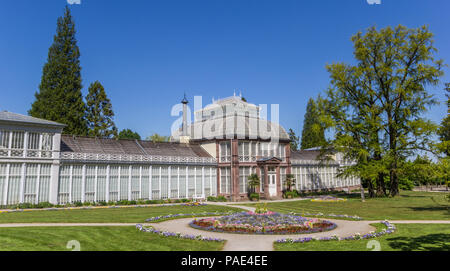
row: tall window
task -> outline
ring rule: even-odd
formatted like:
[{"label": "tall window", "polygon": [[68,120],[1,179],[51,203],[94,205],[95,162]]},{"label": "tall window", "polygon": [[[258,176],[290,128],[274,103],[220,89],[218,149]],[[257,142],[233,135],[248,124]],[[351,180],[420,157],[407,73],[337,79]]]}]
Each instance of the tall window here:
[{"label": "tall window", "polygon": [[168,197],[168,188],[169,176],[168,167],[166,166],[161,166],[161,198],[163,199],[167,199]]},{"label": "tall window", "polygon": [[231,160],[231,143],[228,141],[224,141],[226,142],[221,142],[219,146],[220,161],[223,162],[230,162]]},{"label": "tall window", "polygon": [[228,167],[221,167],[220,170],[220,193],[225,194],[229,194],[231,191],[231,169]]},{"label": "tall window", "polygon": [[38,133],[28,133],[28,137],[27,156],[30,157],[37,157],[39,156],[39,152],[40,134]]},{"label": "tall window", "polygon": [[140,195],[140,189],[141,191],[140,184],[140,167],[138,166],[132,166],[131,187],[131,200],[138,200]]},{"label": "tall window", "polygon": [[188,197],[190,198],[194,196],[195,190],[195,168],[193,167],[189,167],[188,170]]},{"label": "tall window", "polygon": [[14,131],[12,132],[11,151],[11,156],[23,156],[24,148],[24,132],[20,131]]},{"label": "tall window", "polygon": [[0,156],[8,156],[9,143],[10,133],[9,131],[1,130],[0,131]]},{"label": "tall window", "polygon": [[51,149],[52,151],[53,139],[53,134],[44,133],[43,135],[42,133],[42,152],[41,157],[50,157],[52,156]]},{"label": "tall window", "polygon": [[239,170],[239,181],[240,193],[247,193],[248,191],[248,179],[249,175],[256,172],[255,168],[249,167],[240,167]]}]

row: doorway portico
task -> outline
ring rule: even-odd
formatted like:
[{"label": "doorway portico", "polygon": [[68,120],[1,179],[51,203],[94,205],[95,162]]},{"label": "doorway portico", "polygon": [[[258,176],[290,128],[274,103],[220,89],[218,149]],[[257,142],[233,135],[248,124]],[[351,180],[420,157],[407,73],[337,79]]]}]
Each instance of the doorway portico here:
[{"label": "doorway portico", "polygon": [[281,181],[280,174],[280,164],[282,160],[276,157],[272,157],[268,158],[262,158],[257,160],[257,164],[260,169],[260,173],[261,187],[260,191],[264,194],[264,198],[269,199],[277,199],[282,197]]}]

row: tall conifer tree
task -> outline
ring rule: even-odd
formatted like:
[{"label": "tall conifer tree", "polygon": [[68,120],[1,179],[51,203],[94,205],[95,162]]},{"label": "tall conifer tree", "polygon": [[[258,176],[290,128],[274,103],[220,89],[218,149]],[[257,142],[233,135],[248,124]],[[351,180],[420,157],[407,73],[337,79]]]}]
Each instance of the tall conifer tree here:
[{"label": "tall conifer tree", "polygon": [[113,121],[114,113],[112,109],[112,105],[110,101],[105,92],[104,88],[99,81],[96,81],[90,85],[86,99],[87,108],[86,117],[89,130],[88,134],[91,136],[106,138],[109,138],[117,135],[117,129]]},{"label": "tall conifer tree", "polygon": [[315,147],[319,147],[323,145],[325,141],[324,130],[323,126],[320,124],[319,117],[319,111],[317,110],[317,106],[314,100],[311,97],[308,102],[306,111],[304,119],[301,142],[301,148],[302,150]]},{"label": "tall conifer tree", "polygon": [[45,119],[59,122],[67,125],[64,129],[64,133],[78,135],[87,135],[87,127],[85,117],[85,105],[81,91],[82,87],[81,73],[80,60],[79,62],[80,53],[75,36],[75,25],[68,7],[66,7],[64,16],[57,19],[57,32],[54,38],[53,43],[49,49],[47,62],[44,66],[39,91],[35,93],[36,99],[28,113],[32,116]]}]

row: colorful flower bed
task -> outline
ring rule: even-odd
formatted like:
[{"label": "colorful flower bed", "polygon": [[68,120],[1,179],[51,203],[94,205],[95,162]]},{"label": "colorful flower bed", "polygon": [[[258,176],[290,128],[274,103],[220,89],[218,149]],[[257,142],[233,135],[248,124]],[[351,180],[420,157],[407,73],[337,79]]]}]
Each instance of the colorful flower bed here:
[{"label": "colorful flower bed", "polygon": [[208,205],[206,203],[196,202],[189,202],[191,203],[187,203],[181,204],[184,206],[204,206]]},{"label": "colorful flower bed", "polygon": [[306,212],[301,214],[297,213],[291,212],[292,215],[299,215],[307,217],[308,216],[316,216],[325,217],[342,218],[354,220],[358,220],[359,221],[364,219],[356,215],[352,216],[345,214],[341,215],[337,214],[332,214],[314,213],[310,213]]},{"label": "colorful flower bed", "polygon": [[328,231],[336,228],[336,224],[329,221],[316,219],[310,219],[298,216],[287,214],[283,214],[272,212],[263,213],[245,212],[241,212],[216,218],[194,219],[189,225],[194,228],[208,231],[234,233],[255,234],[301,234]]},{"label": "colorful flower bed", "polygon": [[336,240],[334,241],[353,240],[357,240],[374,238],[382,236],[388,234],[392,234],[396,229],[395,225],[386,220],[379,222],[386,226],[386,229],[384,229],[378,232],[371,232],[367,234],[363,235],[356,233],[352,235],[345,237],[340,237],[336,235],[334,235],[330,237],[324,237],[318,238],[310,237],[295,239],[285,238],[287,239],[282,239],[275,241],[278,243],[303,243],[313,241],[329,241]]},{"label": "colorful flower bed", "polygon": [[348,200],[343,198],[338,198],[331,196],[321,196],[323,197],[319,197],[311,199],[312,202],[344,202]]},{"label": "colorful flower bed", "polygon": [[225,241],[225,240],[218,238],[202,237],[204,236],[198,235],[189,235],[187,234],[183,235],[180,233],[175,233],[166,231],[162,231],[158,230],[151,226],[147,227],[145,227],[141,224],[137,224],[136,227],[139,231],[151,233],[158,234],[165,237],[174,237],[182,239],[186,239],[203,241],[214,242],[221,242]]},{"label": "colorful flower bed", "polygon": [[190,217],[201,216],[212,216],[229,215],[233,213],[232,211],[227,211],[229,212],[207,212],[197,213],[185,214],[181,213],[177,214],[173,214],[158,216],[152,217],[145,220],[147,222],[156,222],[174,218]]}]

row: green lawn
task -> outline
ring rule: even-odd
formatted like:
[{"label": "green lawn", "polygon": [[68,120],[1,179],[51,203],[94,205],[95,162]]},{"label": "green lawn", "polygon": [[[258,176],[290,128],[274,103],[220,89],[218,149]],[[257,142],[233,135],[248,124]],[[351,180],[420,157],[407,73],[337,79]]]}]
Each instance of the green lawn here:
[{"label": "green lawn", "polygon": [[69,240],[79,240],[81,251],[172,251],[176,250],[193,251],[214,251],[221,250],[224,244],[223,242],[207,242],[203,241],[179,239],[175,237],[163,237],[156,234],[141,232],[134,227],[34,227],[12,228],[0,228],[0,251],[67,251],[71,250],[66,247]]},{"label": "green lawn", "polygon": [[311,202],[310,200],[267,203],[269,210],[286,213],[291,212],[302,213],[307,212],[311,213],[338,214],[356,215],[368,220],[382,220],[386,219],[391,220],[450,220],[450,204],[445,198],[446,193],[424,192],[402,191],[399,197],[391,198],[384,198],[366,199],[366,202],[361,202],[358,194],[339,194],[338,197],[343,197],[349,200],[345,202]]},{"label": "green lawn", "polygon": [[374,239],[351,241],[314,241],[307,243],[274,244],[275,250],[288,251],[369,251],[373,248],[367,248],[367,245],[370,240],[376,240],[380,242],[382,252],[383,251],[450,251],[450,224],[396,224],[397,230],[395,233]]},{"label": "green lawn", "polygon": [[109,222],[114,223],[142,223],[148,218],[161,215],[174,214],[182,213],[186,214],[206,212],[212,212],[241,211],[241,209],[230,207],[210,205],[202,206],[183,206],[161,206],[145,207],[123,208],[102,209],[82,210],[34,211],[6,213],[0,213],[0,223],[59,223],[104,223]]}]

